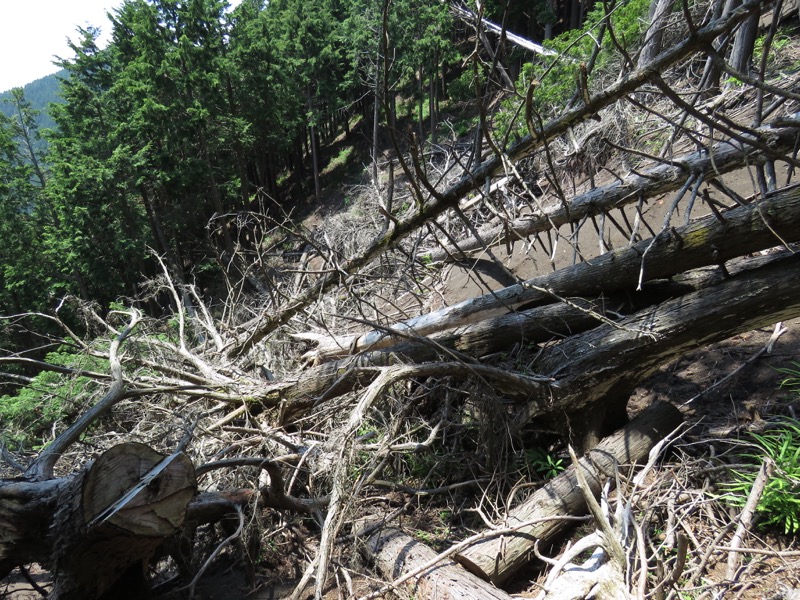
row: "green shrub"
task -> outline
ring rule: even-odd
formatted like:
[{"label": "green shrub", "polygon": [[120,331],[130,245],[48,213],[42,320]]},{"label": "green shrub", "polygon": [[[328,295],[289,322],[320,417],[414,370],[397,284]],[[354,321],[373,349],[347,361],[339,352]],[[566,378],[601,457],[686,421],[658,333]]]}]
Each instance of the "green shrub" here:
[{"label": "green shrub", "polygon": [[725,499],[734,506],[742,507],[746,502],[757,476],[758,468],[764,459],[774,462],[774,468],[757,506],[757,511],[761,517],[760,526],[778,526],[787,534],[800,532],[800,421],[786,417],[770,424],[769,428],[761,433],[749,433],[752,440],[750,445],[755,451],[742,454],[741,460],[753,464],[751,468],[731,470],[731,481],[721,484],[721,489],[726,492]]},{"label": "green shrub", "polygon": [[[55,423],[71,412],[79,400],[92,390],[95,381],[85,376],[75,376],[48,371],[42,371],[34,377],[32,381],[20,389],[17,394],[0,396],[0,421],[3,426],[3,435],[8,442],[38,450],[46,441]],[[64,352],[52,352],[47,355],[46,361],[54,365],[77,369],[96,370],[104,368],[103,361],[96,359]]]},{"label": "green shrub", "polygon": [[551,479],[557,476],[564,471],[565,467],[563,459],[558,457],[542,448],[535,448],[526,450],[526,460],[529,466],[541,477],[545,479]]}]

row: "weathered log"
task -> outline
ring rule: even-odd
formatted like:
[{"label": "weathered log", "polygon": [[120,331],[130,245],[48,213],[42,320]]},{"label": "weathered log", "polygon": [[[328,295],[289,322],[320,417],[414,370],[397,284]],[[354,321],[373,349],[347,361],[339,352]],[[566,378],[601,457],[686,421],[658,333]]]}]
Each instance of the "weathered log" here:
[{"label": "weathered log", "polygon": [[721,217],[711,215],[683,227],[670,229],[653,238],[605,254],[594,259],[438,310],[395,325],[393,331],[373,331],[350,337],[336,339],[321,345],[313,354],[317,360],[323,361],[350,353],[381,349],[397,343],[400,335],[427,336],[439,331],[461,326],[505,313],[520,307],[556,302],[554,294],[571,297],[580,296],[591,297],[625,289],[636,289],[640,282],[672,276],[690,269],[721,264],[728,260],[784,243],[800,242],[800,188],[793,187],[775,193],[765,200],[728,211]]},{"label": "weathered log", "polygon": [[611,86],[592,96],[589,101],[564,112],[556,119],[546,124],[533,135],[529,135],[512,146],[501,156],[493,156],[482,162],[480,167],[465,175],[442,193],[437,194],[410,216],[397,221],[386,233],[378,237],[363,251],[343,262],[335,273],[326,274],[277,313],[267,311],[238,328],[238,339],[225,350],[229,359],[243,356],[268,335],[289,321],[316,300],[323,293],[340,283],[341,273],[356,273],[384,251],[396,245],[421,226],[457,205],[464,196],[481,186],[503,168],[507,161],[517,161],[529,156],[538,148],[568,131],[626,95],[637,90],[665,69],[700,49],[723,33],[730,30],[760,7],[764,0],[746,0],[741,5],[723,17],[693,31],[689,37],[660,54],[645,66],[626,74]]},{"label": "weathered log", "polygon": [[[681,269],[718,264],[740,254],[772,246],[780,239],[788,242],[800,239],[800,187],[775,194],[763,202],[730,211],[722,222],[713,216],[626,249],[609,253],[593,260],[591,265],[581,264],[441,311],[454,322],[472,318],[481,306],[488,307],[486,312],[507,311],[522,300],[536,304],[555,301],[552,293],[572,298],[576,293],[603,294],[607,300],[609,291],[635,288],[644,261],[644,280],[666,277]],[[595,305],[577,300],[572,307],[558,304],[539,306],[494,317],[432,336],[427,340],[407,342],[307,369],[294,382],[284,381],[274,394],[285,402],[285,413],[291,416],[324,398],[331,398],[370,383],[377,374],[369,368],[402,362],[430,360],[451,350],[477,355],[515,344],[545,341],[554,335],[580,332],[598,322],[583,310]],[[748,307],[754,298],[728,298],[727,311],[760,314],[756,327],[768,324],[782,307],[769,301],[769,283],[765,282],[761,290],[763,302],[756,308]],[[537,373],[561,379],[565,345],[546,351],[554,357],[552,366],[541,358]],[[712,322],[713,312],[697,313],[692,317],[705,328],[715,330],[713,339],[718,341],[742,331]],[[560,381],[556,393],[566,396],[572,388],[588,401],[590,395],[585,393],[579,370],[571,387]],[[413,335],[420,335],[429,328],[426,319],[437,325],[442,322],[428,314],[415,320]],[[397,337],[375,333],[376,345],[396,341]],[[653,334],[661,336],[667,345],[671,334],[667,330]],[[723,288],[715,287],[706,292],[697,290],[696,295],[714,294]],[[718,283],[723,286],[738,280],[733,278]],[[615,331],[615,326],[608,325],[602,331]],[[646,348],[646,341],[641,339],[641,349]],[[409,328],[408,322],[398,329]],[[630,292],[635,298],[640,292]]]},{"label": "weathered log", "polygon": [[182,451],[165,457],[142,444],[126,443],[111,448],[92,464],[72,477],[39,482],[7,481],[0,483],[0,521],[4,526],[0,535],[0,575],[5,575],[12,567],[35,561],[43,564],[53,573],[54,587],[51,597],[57,599],[140,598],[146,591],[143,567],[158,546],[182,526],[188,504],[196,489],[193,464]]},{"label": "weathered log", "polygon": [[[570,304],[558,303],[513,312],[431,335],[429,338],[412,338],[384,349],[364,353],[315,366],[304,371],[291,383],[285,381],[280,393],[285,404],[284,413],[286,417],[301,412],[323,397],[335,397],[370,383],[375,375],[369,368],[446,359],[463,354],[477,358],[493,353],[508,350],[516,346],[530,346],[581,333],[600,324],[600,318],[620,317],[667,300],[720,282],[725,275],[715,266],[678,275],[672,279],[646,283],[642,292],[633,295],[624,293],[613,294],[594,301],[571,297]],[[728,264],[728,271],[735,273],[753,263],[765,263],[775,260],[774,256],[751,259],[737,259]]]},{"label": "weathered log", "polygon": [[514,427],[521,428],[535,416],[562,410],[571,413],[578,413],[599,400],[608,403],[621,398],[626,400],[635,385],[655,372],[659,367],[688,350],[724,340],[732,336],[800,316],[800,254],[796,253],[788,257],[730,278],[711,288],[689,294],[642,311],[613,325],[605,325],[579,335],[573,336],[539,354],[531,368],[538,373],[555,378],[556,382],[550,393],[538,395],[534,391],[530,402],[520,409],[514,421]]},{"label": "weathered log", "polygon": [[[584,514],[587,502],[579,488],[574,465],[534,493],[531,497],[509,514],[502,525],[509,527],[541,519],[539,523],[520,528],[516,533],[481,541],[457,554],[455,559],[473,573],[498,585],[505,581],[530,560],[535,542],[549,540],[565,530],[569,523],[552,517]],[[592,493],[598,496],[604,479],[610,476],[612,483],[615,468],[620,465],[631,464],[644,459],[654,446],[682,422],[681,413],[669,403],[659,402],[650,406],[618,432],[604,439],[579,462]]]},{"label": "weathered log", "polygon": [[[596,187],[571,199],[568,203],[557,203],[539,212],[519,217],[509,223],[487,225],[477,231],[477,238],[473,236],[423,254],[420,258],[426,262],[441,262],[464,256],[468,253],[525,239],[533,235],[570,223],[576,223],[588,217],[636,203],[641,199],[651,198],[679,188],[690,174],[709,173],[716,177],[751,164],[762,164],[774,157],[774,153],[766,154],[762,149],[748,146],[744,148],[737,142],[726,141],[717,143],[713,147],[674,158],[667,164],[662,164],[641,173],[634,172],[607,185]],[[787,153],[793,149],[797,139],[797,127],[777,128],[764,127],[756,130],[761,138],[774,152]]]},{"label": "weathered log", "polygon": [[[425,570],[417,577],[411,577],[404,587],[412,597],[442,600],[455,599],[480,600],[487,599],[510,600],[511,596],[491,584],[468,572],[452,560],[446,559]],[[371,536],[366,544],[365,552],[385,578],[391,581],[420,568],[435,558],[437,554],[427,546],[395,528],[386,528]]]}]

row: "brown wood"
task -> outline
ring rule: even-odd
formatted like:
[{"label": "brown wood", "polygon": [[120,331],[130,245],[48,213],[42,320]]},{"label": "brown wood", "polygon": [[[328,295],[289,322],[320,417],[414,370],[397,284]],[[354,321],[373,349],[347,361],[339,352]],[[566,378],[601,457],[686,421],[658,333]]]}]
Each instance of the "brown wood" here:
[{"label": "brown wood", "polygon": [[[182,525],[188,503],[195,494],[196,488],[193,465],[187,455],[181,452],[165,457],[144,444],[134,443],[118,444],[106,452],[97,460],[84,479],[82,495],[83,521],[88,524],[104,520],[127,532],[137,535],[157,537],[166,537],[176,532]],[[104,513],[127,494],[130,498],[112,513],[104,517]],[[146,485],[142,480],[149,475],[155,475]],[[129,493],[138,485],[133,496]],[[157,468],[163,469],[155,474]]]},{"label": "brown wood", "polygon": [[181,451],[166,457],[142,444],[127,443],[114,446],[86,468],[70,477],[43,481],[0,481],[0,576],[4,576],[16,566],[32,562],[40,562],[53,573],[54,588],[50,596],[55,599],[140,598],[147,594],[143,568],[156,549],[182,526],[188,505],[196,490],[194,468],[189,458]]},{"label": "brown wood", "polygon": [[[587,262],[582,263],[446,307],[395,325],[394,329],[400,333],[423,336],[504,314],[521,306],[548,304],[556,301],[550,292],[567,297],[583,296],[588,297],[638,287],[639,282],[669,277],[687,270],[716,264],[781,244],[800,241],[800,188],[794,187],[775,193],[765,200],[728,211],[722,219],[712,215],[685,226],[668,230],[654,238],[604,254]],[[320,361],[351,353],[372,351],[394,345],[400,341],[399,336],[376,330],[355,336],[323,341],[315,354]]]},{"label": "brown wood", "polygon": [[182,525],[188,504],[196,489],[194,468],[189,458],[181,451],[166,457],[140,443],[124,443],[111,448],[66,488],[53,519],[54,541],[50,561],[55,583],[52,596],[60,600],[118,597],[123,592],[115,587],[121,578],[129,596],[145,593],[144,567],[157,548]]},{"label": "brown wood", "polygon": [[[613,483],[614,469],[619,465],[628,465],[646,458],[651,449],[665,436],[677,427],[682,421],[681,413],[671,404],[660,402],[652,405],[619,431],[603,440],[579,462],[593,494],[598,495],[604,481],[608,478]],[[456,560],[474,574],[500,585],[532,559],[533,546],[537,541],[551,539],[571,525],[567,520],[545,520],[540,523],[520,528],[517,533],[481,541],[456,555]],[[586,504],[583,494],[579,488],[574,465],[538,490],[525,502],[512,511],[502,525],[509,528],[530,521],[586,513]]]},{"label": "brown wood", "polygon": [[[413,598],[444,600],[492,600],[511,600],[511,596],[491,584],[468,572],[451,560],[445,559],[424,571],[417,577],[411,578],[403,587]],[[371,536],[368,541],[365,552],[386,579],[392,581],[424,565],[436,557],[437,553],[421,542],[395,528],[386,528]]]}]

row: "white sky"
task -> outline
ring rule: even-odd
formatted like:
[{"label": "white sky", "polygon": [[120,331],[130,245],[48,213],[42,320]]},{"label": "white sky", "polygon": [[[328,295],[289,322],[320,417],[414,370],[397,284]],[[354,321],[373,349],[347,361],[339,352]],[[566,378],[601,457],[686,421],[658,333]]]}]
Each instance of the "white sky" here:
[{"label": "white sky", "polygon": [[59,69],[52,62],[55,56],[71,58],[72,54],[67,44],[67,38],[78,41],[76,26],[98,26],[106,37],[110,32],[110,25],[105,12],[122,4],[122,0],[0,0],[0,92],[20,86],[55,72]]},{"label": "white sky", "polygon": [[[71,58],[72,54],[67,44],[67,37],[78,42],[76,27],[96,26],[102,31],[101,44],[105,43],[110,33],[110,24],[105,13],[121,5],[123,0],[0,0],[0,92],[21,86],[57,71],[58,67],[52,64],[54,57]],[[230,1],[230,5],[237,5],[240,0]]]}]

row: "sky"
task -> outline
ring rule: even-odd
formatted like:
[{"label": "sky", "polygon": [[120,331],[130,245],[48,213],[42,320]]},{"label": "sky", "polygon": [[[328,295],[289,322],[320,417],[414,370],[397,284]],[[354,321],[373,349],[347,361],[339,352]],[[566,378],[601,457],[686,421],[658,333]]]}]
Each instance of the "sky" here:
[{"label": "sky", "polygon": [[103,34],[103,43],[107,43],[111,27],[105,13],[122,4],[122,0],[0,0],[0,81],[0,92],[21,86],[59,70],[52,62],[55,56],[70,58],[72,53],[67,44],[67,37],[78,42],[77,27],[95,26],[100,28]]},{"label": "sky", "polygon": [[72,53],[67,44],[68,37],[78,42],[77,27],[95,26],[101,29],[101,46],[110,38],[110,24],[105,13],[120,6],[123,0],[0,0],[0,92],[24,85],[59,70],[53,63],[54,57],[71,58]]}]

